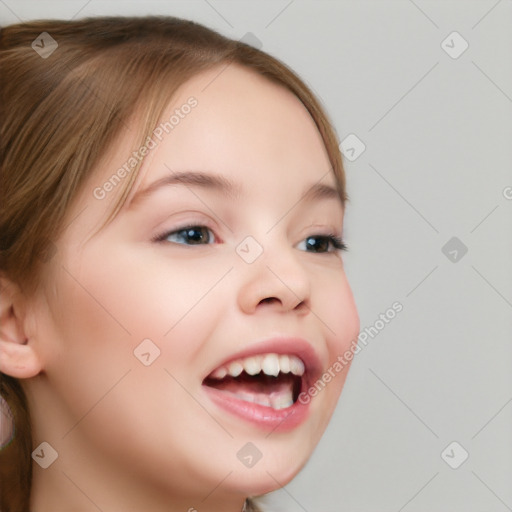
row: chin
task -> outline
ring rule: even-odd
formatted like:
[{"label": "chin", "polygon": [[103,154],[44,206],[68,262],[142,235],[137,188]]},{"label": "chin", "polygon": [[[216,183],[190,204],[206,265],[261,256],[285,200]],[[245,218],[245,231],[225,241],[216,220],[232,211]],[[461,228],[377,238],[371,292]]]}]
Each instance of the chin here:
[{"label": "chin", "polygon": [[256,496],[266,494],[279,489],[288,484],[299,473],[301,468],[277,468],[261,469],[256,472],[254,467],[250,473],[240,473],[230,478],[232,491],[240,492],[247,496]]},{"label": "chin", "polygon": [[279,448],[279,443],[287,443],[284,439],[273,446],[261,447],[266,453],[251,467],[246,468],[242,465],[233,473],[229,479],[234,488],[243,492],[248,495],[259,495],[268,493],[276,490],[287,484],[296,477],[312,454],[312,450],[304,451],[304,446],[300,453],[295,449],[284,450]]}]

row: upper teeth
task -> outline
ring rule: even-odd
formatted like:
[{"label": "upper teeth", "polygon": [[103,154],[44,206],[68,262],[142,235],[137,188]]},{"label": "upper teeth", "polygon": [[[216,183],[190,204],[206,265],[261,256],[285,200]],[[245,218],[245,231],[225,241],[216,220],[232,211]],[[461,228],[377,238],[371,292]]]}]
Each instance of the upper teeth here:
[{"label": "upper teeth", "polygon": [[233,377],[237,377],[244,371],[250,375],[255,375],[261,372],[270,376],[276,376],[280,373],[291,373],[298,376],[302,376],[306,370],[303,361],[296,356],[270,353],[272,354],[258,355],[236,360],[218,368],[209,376],[216,379],[222,379],[228,375]]}]

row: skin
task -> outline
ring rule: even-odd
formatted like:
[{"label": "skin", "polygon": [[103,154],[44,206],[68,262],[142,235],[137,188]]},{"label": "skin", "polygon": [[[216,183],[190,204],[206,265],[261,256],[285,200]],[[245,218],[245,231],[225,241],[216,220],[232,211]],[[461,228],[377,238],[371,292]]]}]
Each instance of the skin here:
[{"label": "skin", "polygon": [[[48,264],[45,285],[34,297],[22,297],[10,282],[2,281],[8,293],[1,306],[7,330],[1,341],[2,371],[22,379],[33,418],[34,447],[46,440],[60,457],[46,470],[34,464],[32,508],[41,512],[98,510],[93,504],[107,512],[136,511],[239,511],[246,496],[272,491],[289,482],[305,464],[329,422],[345,380],[348,366],[311,401],[311,415],[291,433],[269,433],[215,406],[200,387],[204,377],[233,353],[276,335],[300,336],[311,343],[326,370],[357,336],[360,322],[339,252],[314,252],[305,246],[307,237],[342,233],[343,209],[340,200],[299,201],[304,189],[318,182],[335,186],[326,149],[311,117],[296,96],[250,71],[232,64],[219,75],[220,68],[199,74],[182,87],[169,107],[169,114],[194,95],[199,104],[147,156],[130,196],[173,171],[196,170],[223,175],[243,187],[240,199],[229,199],[220,192],[187,185],[166,186],[124,208],[111,223],[99,229],[122,187],[118,186],[101,201],[92,195],[126,160],[135,147],[135,129],[125,133],[87,182],[68,216],[70,223],[56,244],[57,252]],[[190,224],[210,227],[210,241],[198,246],[176,234],[166,242],[153,242],[152,237]],[[263,247],[263,255],[249,265],[236,252],[237,245],[249,234]],[[160,349],[160,357],[146,367],[132,353],[148,337]],[[236,458],[237,451],[250,440],[264,455],[254,467],[248,469]]]}]

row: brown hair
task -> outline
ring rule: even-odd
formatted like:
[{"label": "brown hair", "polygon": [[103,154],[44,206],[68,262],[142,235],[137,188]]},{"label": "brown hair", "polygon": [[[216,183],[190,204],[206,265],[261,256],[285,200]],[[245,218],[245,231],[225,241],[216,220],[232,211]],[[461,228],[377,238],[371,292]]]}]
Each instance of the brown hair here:
[{"label": "brown hair", "polygon": [[[197,23],[172,17],[112,17],[90,18],[75,21],[43,20],[6,26],[0,32],[0,273],[19,285],[26,295],[33,293],[41,283],[45,264],[52,255],[53,243],[63,229],[65,217],[85,181],[136,111],[145,113],[140,133],[141,147],[151,134],[178,87],[201,71],[232,63],[242,65],[285,87],[299,98],[314,120],[326,146],[342,202],[347,201],[343,166],[336,135],[326,114],[305,83],[285,65],[271,56],[242,42],[227,38]],[[21,385],[16,379],[0,374],[0,392],[14,413],[15,439],[0,452],[1,511],[29,511],[32,445],[29,412]],[[111,211],[111,218],[119,211],[127,197],[141,163],[140,161],[124,181],[122,193]],[[41,55],[35,50],[45,45],[38,40],[52,41],[44,33],[50,34],[58,46],[52,54]]]}]

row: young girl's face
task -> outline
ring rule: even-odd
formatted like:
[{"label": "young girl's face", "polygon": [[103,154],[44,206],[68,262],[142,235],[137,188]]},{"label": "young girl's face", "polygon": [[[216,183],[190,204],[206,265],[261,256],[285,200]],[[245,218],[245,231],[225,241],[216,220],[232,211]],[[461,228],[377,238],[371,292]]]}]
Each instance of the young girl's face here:
[{"label": "young girl's face", "polygon": [[[121,190],[125,173],[118,171],[133,153],[133,136],[127,134],[89,180],[68,217],[68,225],[49,264],[45,297],[37,305],[37,337],[43,372],[29,392],[35,421],[35,443],[48,442],[60,454],[54,466],[75,482],[68,493],[80,495],[75,486],[86,490],[91,500],[107,507],[118,488],[134,504],[145,489],[180,496],[202,496],[207,502],[228,493],[242,495],[263,493],[284,485],[300,470],[319,440],[336,405],[348,368],[333,373],[332,366],[358,336],[359,320],[340,254],[326,236],[342,236],[343,210],[339,197],[326,189],[336,184],[324,144],[310,115],[293,94],[246,69],[231,64],[198,75],[181,88],[165,116],[166,127],[156,132],[127,203],[111,223],[99,229]],[[330,367],[331,375],[317,391],[297,401],[297,393],[313,386]],[[36,481],[45,471],[35,465]],[[248,376],[263,369],[258,378]]]}]

